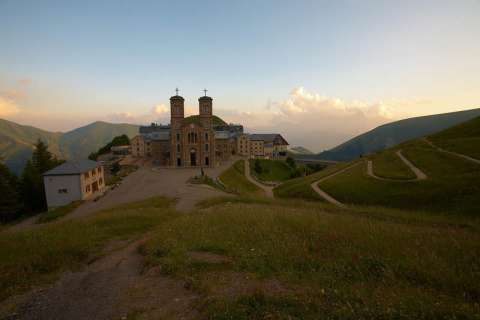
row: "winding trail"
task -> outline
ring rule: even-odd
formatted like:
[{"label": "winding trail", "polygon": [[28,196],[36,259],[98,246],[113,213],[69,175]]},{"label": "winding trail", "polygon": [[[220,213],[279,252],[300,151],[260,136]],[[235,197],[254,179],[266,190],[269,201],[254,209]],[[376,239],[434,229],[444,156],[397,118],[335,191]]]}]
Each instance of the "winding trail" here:
[{"label": "winding trail", "polygon": [[357,162],[347,167],[333,173],[324,177],[319,180],[316,181],[311,184],[312,189],[315,191],[323,198],[328,202],[343,208],[346,207],[345,204],[342,203],[337,200],[321,189],[318,185],[320,183],[326,180],[344,172],[362,163],[363,162]]},{"label": "winding trail", "polygon": [[367,164],[367,174],[373,178],[377,179],[377,180],[393,182],[411,182],[415,181],[426,180],[428,177],[425,173],[418,168],[413,165],[402,153],[402,150],[397,150],[396,154],[410,169],[415,175],[416,177],[412,179],[400,179],[386,178],[375,175],[374,171],[373,170],[373,161],[368,159]]},{"label": "winding trail", "polygon": [[433,148],[437,150],[438,151],[453,155],[457,156],[470,161],[480,164],[480,160],[466,155],[450,151],[441,148],[434,144],[429,140],[425,137],[422,139]]},{"label": "winding trail", "polygon": [[244,168],[245,176],[249,181],[257,186],[263,190],[264,190],[266,196],[270,198],[274,198],[273,189],[273,187],[267,186],[259,182],[251,176],[250,171],[250,167],[249,162],[248,160],[244,160]]}]

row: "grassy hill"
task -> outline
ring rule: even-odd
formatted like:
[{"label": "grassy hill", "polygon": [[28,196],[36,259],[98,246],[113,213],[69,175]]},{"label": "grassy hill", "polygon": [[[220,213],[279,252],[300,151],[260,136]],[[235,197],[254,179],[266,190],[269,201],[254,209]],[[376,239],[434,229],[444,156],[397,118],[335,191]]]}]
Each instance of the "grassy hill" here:
[{"label": "grassy hill", "polygon": [[33,148],[34,143],[39,139],[47,142],[50,147],[51,152],[60,155],[59,141],[62,133],[56,132],[50,132],[29,126],[23,126],[7,120],[0,119],[0,157],[10,169],[17,173],[19,173],[23,168],[28,158],[30,158]]},{"label": "grassy hill", "polygon": [[231,167],[223,172],[219,177],[220,180],[225,187],[227,191],[235,194],[242,195],[263,195],[264,191],[254,184],[249,181],[245,176],[244,169],[244,160],[237,160]]},{"label": "grassy hill", "polygon": [[[442,152],[421,139],[406,142],[358,161],[358,165],[354,166],[342,173],[318,183],[320,188],[341,202],[348,204],[372,205],[414,210],[422,210],[433,212],[460,213],[478,215],[480,208],[480,165],[476,163],[451,154]],[[480,117],[440,132],[429,137],[435,144],[447,150],[464,153],[473,157],[478,156],[480,136]],[[318,173],[312,177],[296,179],[289,181],[275,190],[276,196],[290,198],[303,198],[315,200],[323,200],[311,189],[310,184],[331,173],[351,165],[351,163],[343,163]],[[417,181],[405,181],[416,177],[411,170],[396,154],[397,150],[402,150],[402,154],[429,177],[425,180]],[[367,161],[372,161],[374,174],[383,180],[377,179],[367,174]]]},{"label": "grassy hill", "polygon": [[316,155],[316,158],[327,160],[342,161],[350,161],[362,155],[365,155],[380,151],[406,141],[435,133],[445,129],[480,116],[480,109],[469,110],[421,117],[411,118],[394,122],[380,126],[366,133],[360,135],[332,149]]},{"label": "grassy hill", "polygon": [[33,148],[34,143],[39,139],[47,143],[50,151],[59,157],[65,159],[78,159],[87,158],[89,153],[97,150],[104,145],[109,142],[116,136],[126,133],[130,138],[138,133],[138,126],[127,124],[114,124],[103,122],[97,122],[65,133],[57,132],[51,132],[28,126],[21,125],[5,120],[0,119],[0,156],[11,170],[18,174],[22,171],[26,161],[30,158]]},{"label": "grassy hill", "polygon": [[[285,181],[291,178],[291,176],[294,170],[284,161],[277,160],[257,159],[249,159],[250,170],[251,174],[256,176],[259,180],[267,182],[276,182]],[[260,173],[255,172],[255,162],[258,161],[261,169]]]},{"label": "grassy hill", "polygon": [[65,133],[61,135],[59,142],[60,149],[65,157],[71,159],[76,159],[87,158],[90,153],[99,149],[112,140],[114,137],[125,134],[131,138],[132,137],[138,134],[138,126],[129,124],[115,124],[104,122],[96,122]]},{"label": "grassy hill", "polygon": [[477,159],[480,159],[480,117],[476,118],[438,133],[430,136],[429,139],[438,146],[447,150],[464,154]]},{"label": "grassy hill", "polygon": [[[196,211],[179,214],[172,206],[172,200],[155,198],[110,209],[91,217],[46,224],[31,230],[0,233],[0,301],[6,301],[4,309],[0,308],[0,318],[6,318],[14,312],[17,317],[27,310],[47,308],[63,312],[58,300],[49,295],[49,288],[65,272],[69,274],[60,281],[67,286],[78,270],[84,270],[82,288],[71,294],[87,300],[96,281],[116,284],[119,275],[135,279],[135,286],[102,286],[102,295],[95,295],[97,305],[115,310],[122,301],[122,316],[128,319],[170,318],[178,314],[193,314],[195,319],[474,319],[479,313],[478,263],[480,254],[479,224],[469,220],[382,208],[360,207],[341,209],[320,203],[295,200],[267,200],[259,198],[226,197],[205,201]],[[3,299],[25,292],[36,287],[34,304],[15,310],[15,303]],[[132,243],[143,238],[136,254],[128,254],[125,243]],[[89,269],[89,264],[108,261],[108,270]],[[108,260],[119,251],[122,257],[116,267]],[[172,304],[179,307],[165,317],[157,317],[163,310],[168,310]],[[49,302],[40,305],[39,301],[46,294]],[[73,295],[69,303],[78,302]]]},{"label": "grassy hill", "polygon": [[[213,115],[212,118],[212,123],[214,127],[216,126],[220,126],[227,125],[227,124],[224,120],[219,117],[215,115]],[[185,117],[185,122],[188,123],[199,123],[199,115],[190,115],[192,116]]]}]

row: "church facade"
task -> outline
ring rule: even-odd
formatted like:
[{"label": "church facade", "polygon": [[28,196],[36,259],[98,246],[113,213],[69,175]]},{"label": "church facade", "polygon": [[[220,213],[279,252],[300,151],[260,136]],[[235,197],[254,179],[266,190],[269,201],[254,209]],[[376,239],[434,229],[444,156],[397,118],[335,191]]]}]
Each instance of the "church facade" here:
[{"label": "church facade", "polygon": [[133,157],[148,159],[158,166],[175,167],[213,167],[228,159],[235,154],[247,157],[281,159],[285,159],[288,143],[280,134],[260,134],[250,135],[243,132],[243,126],[223,123],[219,124],[213,114],[213,99],[205,95],[198,99],[199,114],[195,116],[185,117],[184,108],[184,98],[178,95],[170,97],[171,120],[169,125],[159,125],[155,124],[140,127],[138,135],[131,139],[131,148]]}]

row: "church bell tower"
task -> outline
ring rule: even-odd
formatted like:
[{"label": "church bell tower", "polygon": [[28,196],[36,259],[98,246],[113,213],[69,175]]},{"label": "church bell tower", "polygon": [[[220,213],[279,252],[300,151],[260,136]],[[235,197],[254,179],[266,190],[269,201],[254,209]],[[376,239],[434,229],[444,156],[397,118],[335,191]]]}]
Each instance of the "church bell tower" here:
[{"label": "church bell tower", "polygon": [[175,130],[180,130],[183,122],[184,116],[184,98],[178,95],[178,87],[176,90],[176,95],[171,97],[170,99],[171,117],[171,123],[172,131]]},{"label": "church bell tower", "polygon": [[184,117],[184,98],[178,95],[178,87],[176,90],[176,95],[170,98],[171,120],[171,127],[170,140],[171,146],[170,159],[172,166],[180,167],[184,165],[184,160],[182,155],[183,149],[182,138],[182,128]]},{"label": "church bell tower", "polygon": [[205,95],[201,97],[198,99],[199,103],[199,114],[200,122],[205,129],[209,130],[213,129],[212,116],[212,98],[206,95],[207,91],[208,90],[204,89]]}]

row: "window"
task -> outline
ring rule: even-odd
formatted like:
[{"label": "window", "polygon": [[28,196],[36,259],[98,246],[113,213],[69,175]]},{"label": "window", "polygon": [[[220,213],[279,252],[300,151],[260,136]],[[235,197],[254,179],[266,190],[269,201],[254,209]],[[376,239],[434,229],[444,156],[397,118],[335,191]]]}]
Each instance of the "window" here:
[{"label": "window", "polygon": [[177,166],[181,166],[181,158],[177,158]]},{"label": "window", "polygon": [[208,132],[206,132],[205,135],[205,140],[208,140]]},{"label": "window", "polygon": [[177,144],[177,152],[180,152],[180,144]]},{"label": "window", "polygon": [[209,149],[209,145],[207,144],[205,144],[205,151],[208,151]]},{"label": "window", "polygon": [[209,157],[206,157],[205,160],[205,165],[208,166],[209,166]]},{"label": "window", "polygon": [[68,193],[68,190],[65,188],[61,189],[58,189],[58,193],[60,194],[64,194]]},{"label": "window", "polygon": [[176,137],[177,142],[180,141],[180,133],[178,133],[177,132]]}]

